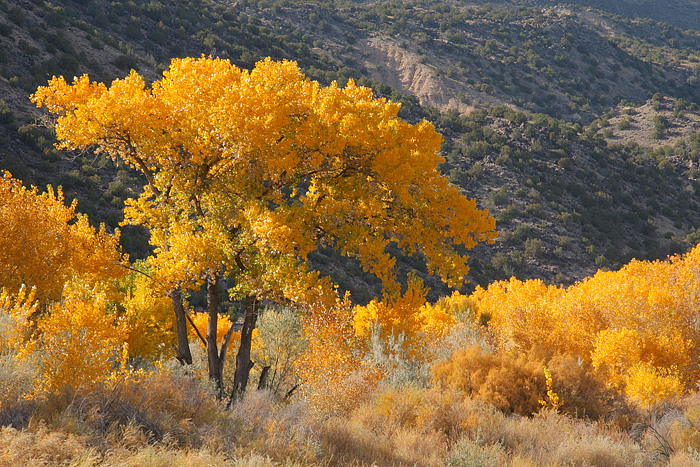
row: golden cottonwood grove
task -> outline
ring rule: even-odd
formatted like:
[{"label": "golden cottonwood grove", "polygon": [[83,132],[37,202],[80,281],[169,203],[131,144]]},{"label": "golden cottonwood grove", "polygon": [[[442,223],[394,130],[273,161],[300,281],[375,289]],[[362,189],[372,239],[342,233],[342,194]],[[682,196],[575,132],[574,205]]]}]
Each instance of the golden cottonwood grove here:
[{"label": "golden cottonwood grove", "polygon": [[36,298],[43,303],[59,299],[66,282],[77,276],[88,277],[91,282],[116,277],[122,273],[119,263],[125,261],[119,251],[119,234],[109,235],[102,226],[97,232],[89,223],[87,217],[75,212],[76,204],[65,206],[62,192],[49,187],[45,193],[38,194],[36,188],[28,189],[6,172],[2,172],[0,179],[0,285],[11,293],[16,293],[24,286],[36,288]]},{"label": "golden cottonwood grove", "polygon": [[120,299],[115,282],[127,271],[123,267],[128,259],[120,254],[118,235],[108,235],[102,226],[98,231],[91,227],[86,216],[75,213],[76,203],[66,206],[60,189],[55,192],[50,186],[46,193],[38,193],[36,188],[28,189],[5,171],[0,179],[0,284],[2,288],[0,310],[9,316],[13,324],[6,328],[8,344],[19,360],[32,359],[39,347],[43,356],[37,363],[42,375],[35,380],[33,389],[39,393],[56,391],[67,385],[77,385],[97,381],[110,373],[126,339],[126,327],[113,312],[115,300]]},{"label": "golden cottonwood grove", "polygon": [[354,258],[383,281],[389,296],[399,293],[393,259],[386,249],[393,241],[408,254],[423,254],[430,272],[440,275],[449,285],[460,286],[468,269],[464,250],[495,239],[495,220],[465,197],[438,172],[441,137],[427,121],[412,125],[398,118],[399,104],[373,97],[371,89],[356,86],[351,80],[343,89],[334,84],[325,87],[305,78],[294,62],[263,60],[250,72],[233,67],[227,60],[204,58],[174,59],[162,79],[149,86],[136,72],[107,86],[82,76],[69,85],[63,78],[54,78],[31,97],[58,117],[54,126],[62,149],[93,148],[142,172],[148,181],[139,199],[126,201],[125,222],[149,227],[155,254],[150,260],[156,284],[171,297],[178,317],[179,358],[191,362],[180,293],[207,283],[209,323],[206,336],[211,378],[220,384],[228,337],[218,349],[216,340],[219,280],[224,273],[232,282],[231,296],[247,300],[247,312],[240,338],[235,389],[245,388],[250,360],[250,345],[259,300],[281,298],[308,305],[335,302],[332,284],[307,267],[307,255],[319,247],[333,247]]},{"label": "golden cottonwood grove", "polygon": [[571,354],[592,364],[609,385],[643,406],[648,406],[694,387],[700,375],[700,327],[698,323],[698,310],[700,306],[700,246],[696,246],[690,253],[663,261],[647,262],[633,261],[616,272],[599,272],[592,277],[566,289],[546,284],[539,280],[519,281],[515,279],[493,283],[486,289],[479,288],[468,298],[477,314],[488,319],[498,345],[503,351],[521,353],[538,345],[564,354]]}]

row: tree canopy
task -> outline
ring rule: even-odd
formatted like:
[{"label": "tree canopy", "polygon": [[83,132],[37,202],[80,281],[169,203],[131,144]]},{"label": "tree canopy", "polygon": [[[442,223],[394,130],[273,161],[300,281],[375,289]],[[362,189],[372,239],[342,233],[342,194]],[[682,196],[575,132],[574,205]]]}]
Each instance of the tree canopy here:
[{"label": "tree canopy", "polygon": [[[136,71],[108,86],[90,81],[86,74],[69,84],[60,76],[35,93],[32,100],[58,116],[55,127],[61,149],[94,148],[142,172],[149,182],[138,200],[129,200],[124,222],[148,226],[156,253],[151,260],[157,279],[166,292],[197,287],[205,280],[209,283],[212,345],[216,347],[216,286],[223,273],[232,279],[234,297],[285,299],[301,303],[333,300],[331,282],[308,268],[308,254],[321,247],[331,247],[359,260],[364,268],[378,276],[392,295],[399,291],[393,256],[386,249],[393,243],[409,254],[422,254],[430,271],[455,287],[461,285],[468,268],[465,250],[496,237],[494,219],[455,189],[439,171],[441,137],[426,120],[413,125],[398,118],[399,104],[373,97],[371,89],[357,86],[351,81],[342,89],[335,82],[326,88],[306,78],[294,62],[263,60],[251,71],[241,70],[222,59],[202,58],[175,59],[162,78],[149,87]],[[240,347],[245,347],[245,324]]]}]

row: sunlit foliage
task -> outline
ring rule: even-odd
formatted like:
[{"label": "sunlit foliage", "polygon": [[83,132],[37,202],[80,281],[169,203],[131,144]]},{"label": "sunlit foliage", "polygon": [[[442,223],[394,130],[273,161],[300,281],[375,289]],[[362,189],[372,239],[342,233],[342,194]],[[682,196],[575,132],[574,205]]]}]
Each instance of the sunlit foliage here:
[{"label": "sunlit foliage", "polygon": [[41,392],[55,392],[66,386],[75,388],[85,384],[93,383],[110,375],[114,369],[118,371],[123,348],[127,337],[127,329],[126,322],[118,317],[110,305],[107,293],[102,286],[72,281],[65,289],[61,301],[53,303],[46,314],[37,318],[37,336],[23,343],[20,355],[29,356],[35,352],[40,352],[42,373],[37,390]]},{"label": "sunlit foliage", "polygon": [[566,289],[546,285],[540,281],[519,281],[515,279],[492,284],[485,290],[480,288],[470,297],[481,316],[488,319],[502,350],[522,352],[538,344],[563,353],[571,353],[590,362],[605,376],[610,385],[626,392],[629,397],[642,405],[648,405],[691,388],[699,374],[696,363],[700,355],[700,324],[697,313],[700,302],[700,246],[684,256],[675,256],[666,261],[647,262],[633,261],[618,272],[603,272]]},{"label": "sunlit foliage", "polygon": [[123,272],[118,264],[124,260],[119,251],[119,234],[109,235],[102,226],[98,231],[90,226],[87,217],[75,212],[76,203],[66,206],[62,192],[49,187],[45,193],[38,193],[36,188],[29,189],[5,171],[0,178],[0,286],[12,293],[18,292],[23,285],[36,288],[36,299],[42,303],[59,299],[65,283],[73,277],[79,276],[88,281],[94,281],[117,277]]},{"label": "sunlit foliage", "polygon": [[467,270],[465,255],[454,250],[453,245],[476,246],[476,242],[494,239],[494,220],[465,198],[438,173],[440,137],[428,121],[411,125],[397,118],[399,104],[373,98],[371,90],[350,83],[343,90],[334,84],[324,88],[303,76],[295,63],[263,61],[251,72],[239,70],[223,59],[175,59],[163,79],[146,88],[143,78],[135,73],[106,87],[83,76],[70,85],[62,78],[55,78],[33,96],[34,101],[59,115],[55,130],[63,148],[75,149],[97,144],[99,150],[140,169],[149,178],[150,188],[126,210],[129,222],[146,224],[152,231],[158,257],[162,259],[161,275],[177,283],[207,269],[218,269],[217,262],[239,260],[246,265],[238,284],[261,295],[271,289],[297,300],[317,279],[299,265],[319,244],[330,244],[359,259],[367,269],[392,283],[393,258],[384,250],[392,240],[411,253],[423,252],[430,270],[459,285]]},{"label": "sunlit foliage", "polygon": [[35,289],[28,291],[26,287],[22,287],[15,295],[9,294],[4,288],[0,293],[0,311],[4,318],[3,326],[0,330],[0,354],[12,353],[26,338],[30,329],[31,318],[36,310],[38,304],[35,300]]},{"label": "sunlit foliage", "polygon": [[387,295],[382,300],[374,299],[365,306],[357,306],[353,308],[353,325],[356,337],[366,341],[375,333],[379,333],[374,338],[395,340],[399,339],[403,348],[412,358],[430,357],[431,343],[437,344],[440,340],[456,322],[454,311],[462,297],[457,293],[450,297],[446,297],[434,304],[427,303],[425,299],[427,292],[422,283],[417,277],[410,277],[407,289],[403,294],[396,296]]},{"label": "sunlit foliage", "polygon": [[[190,340],[202,342],[199,336],[206,337],[207,331],[208,317],[206,313],[193,313],[191,316],[192,322],[197,330],[196,332],[194,328],[190,328]],[[217,345],[221,345],[225,336],[229,330],[231,323],[229,316],[221,314],[218,317],[217,322],[216,339]],[[240,340],[239,334],[234,331],[232,342],[235,342]]]},{"label": "sunlit foliage", "polygon": [[25,286],[15,295],[11,295],[5,290],[0,290],[0,413],[4,412],[33,392],[36,379],[37,379],[35,358],[31,362],[18,360],[19,350],[31,329],[28,325],[30,317],[35,313],[38,304],[34,299],[34,290],[28,291]]},{"label": "sunlit foliage", "polygon": [[137,357],[149,359],[157,359],[169,353],[175,342],[175,326],[171,301],[165,296],[158,293],[158,289],[153,287],[151,279],[141,274],[133,273],[125,279],[123,286],[125,293],[122,302],[126,319],[128,323],[128,336],[127,341],[130,355]]},{"label": "sunlit foliage", "polygon": [[[249,366],[250,337],[255,324],[257,299],[284,299],[303,304],[322,302],[331,307],[335,294],[330,281],[307,267],[308,254],[321,247],[331,247],[359,260],[363,268],[382,279],[389,297],[398,297],[399,287],[394,270],[395,258],[387,251],[392,241],[409,255],[423,255],[429,272],[436,274],[451,285],[460,286],[468,270],[464,250],[495,239],[495,220],[456,190],[439,171],[441,137],[427,120],[413,125],[398,118],[400,104],[373,97],[372,91],[350,81],[344,89],[333,83],[328,88],[306,78],[294,62],[263,60],[250,72],[239,69],[226,60],[202,57],[173,60],[162,79],[147,87],[144,78],[134,72],[108,87],[82,76],[69,85],[62,77],[53,79],[33,95],[32,100],[57,115],[55,128],[61,149],[93,148],[142,172],[149,182],[139,199],[126,201],[125,222],[148,226],[155,252],[149,263],[164,293],[197,288],[205,281],[215,290],[223,270],[233,279],[232,296],[248,300],[239,350],[238,370]],[[211,320],[215,319],[217,306],[213,292],[207,309]],[[210,362],[220,362],[214,344],[206,345]]]},{"label": "sunlit foliage", "polygon": [[301,391],[310,403],[317,415],[326,414],[345,413],[358,405],[379,381],[382,375],[382,369],[368,364],[364,357],[365,347],[362,340],[357,339],[353,327],[352,306],[347,297],[330,307],[319,307],[304,317],[304,336],[307,342],[306,351],[299,356],[296,366],[296,373],[302,383]]}]

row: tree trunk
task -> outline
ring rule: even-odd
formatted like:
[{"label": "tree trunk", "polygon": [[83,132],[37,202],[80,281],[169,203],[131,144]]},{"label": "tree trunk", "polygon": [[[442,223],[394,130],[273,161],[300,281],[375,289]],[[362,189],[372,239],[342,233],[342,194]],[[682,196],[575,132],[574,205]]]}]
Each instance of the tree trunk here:
[{"label": "tree trunk", "polygon": [[181,364],[192,365],[192,358],[190,350],[187,329],[187,318],[185,309],[183,303],[183,295],[181,289],[178,288],[170,291],[169,296],[171,299],[176,317],[176,328],[178,345],[176,349],[176,357]]},{"label": "tree trunk", "polygon": [[219,397],[223,397],[223,363],[220,358],[217,343],[218,311],[218,297],[219,273],[209,273],[207,280],[207,306],[208,320],[206,340],[206,348],[210,381],[214,381],[219,393]]},{"label": "tree trunk", "polygon": [[230,400],[229,405],[233,402],[233,400],[242,396],[246,389],[248,382],[249,373],[253,365],[250,354],[251,352],[252,334],[255,327],[258,315],[258,308],[259,302],[254,295],[247,295],[245,301],[245,312],[243,326],[241,330],[240,347],[236,359],[236,366],[234,378],[234,389]]},{"label": "tree trunk", "polygon": [[269,371],[271,367],[269,365],[263,367],[261,373],[257,389],[260,390],[267,389],[267,383],[269,372]]}]

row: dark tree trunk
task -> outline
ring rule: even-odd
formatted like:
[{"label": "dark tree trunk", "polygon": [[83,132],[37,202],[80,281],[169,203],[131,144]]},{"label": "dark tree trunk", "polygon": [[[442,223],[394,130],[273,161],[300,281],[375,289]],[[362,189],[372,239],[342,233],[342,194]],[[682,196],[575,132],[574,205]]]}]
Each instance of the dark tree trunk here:
[{"label": "dark tree trunk", "polygon": [[260,390],[267,389],[267,382],[270,368],[272,368],[269,366],[264,366],[262,369],[257,389]]},{"label": "dark tree trunk", "polygon": [[217,345],[218,307],[218,297],[219,273],[209,273],[207,280],[207,306],[208,320],[206,340],[206,346],[209,374],[210,380],[214,381],[219,392],[219,397],[223,397],[223,362],[220,357]]},{"label": "dark tree trunk", "polygon": [[246,389],[248,383],[249,373],[253,365],[251,358],[251,350],[252,334],[255,327],[258,315],[258,310],[259,302],[256,297],[252,295],[247,295],[245,301],[245,312],[243,326],[241,330],[241,334],[240,345],[236,360],[236,368],[234,378],[234,387],[229,406],[234,399],[242,396]]},{"label": "dark tree trunk", "polygon": [[183,304],[183,296],[182,292],[179,288],[173,290],[169,293],[173,306],[176,317],[176,324],[177,340],[176,357],[181,364],[192,365],[192,358],[190,350],[187,329],[187,318],[186,311]]}]

